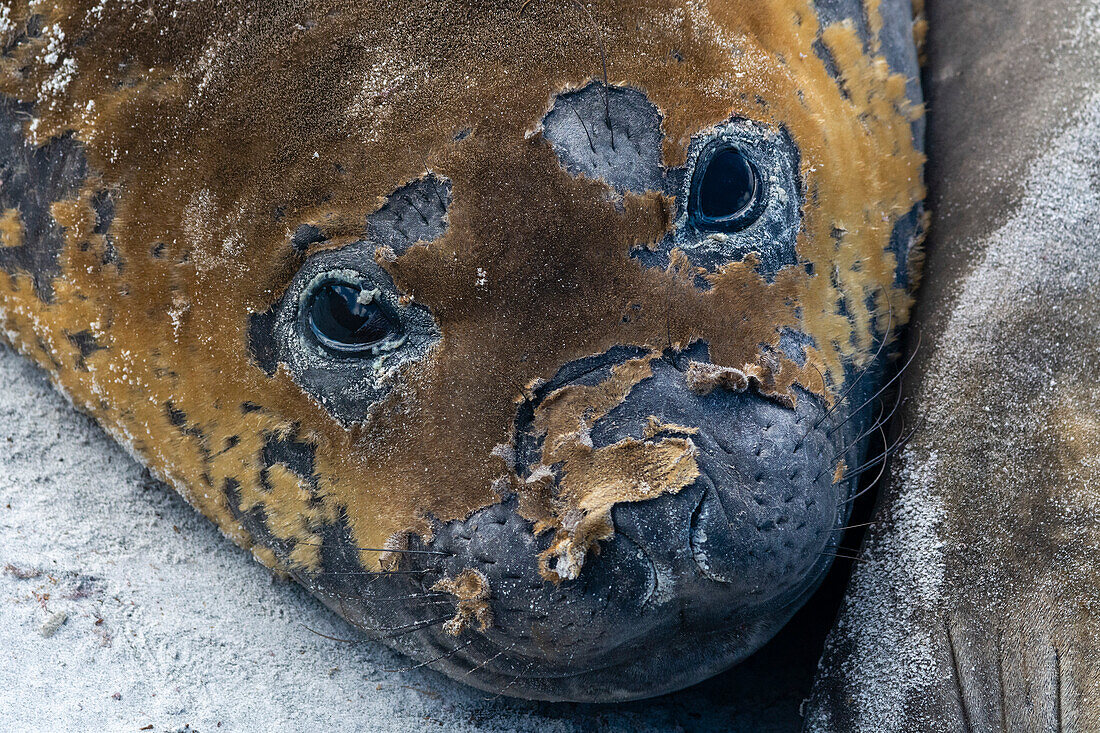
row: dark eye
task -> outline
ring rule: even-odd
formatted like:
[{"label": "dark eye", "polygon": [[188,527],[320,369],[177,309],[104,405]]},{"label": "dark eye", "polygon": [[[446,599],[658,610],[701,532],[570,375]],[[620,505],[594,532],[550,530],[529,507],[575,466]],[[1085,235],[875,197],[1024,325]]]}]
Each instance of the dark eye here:
[{"label": "dark eye", "polygon": [[317,286],[310,295],[307,310],[310,329],[323,346],[333,351],[345,354],[354,354],[370,350],[400,332],[400,324],[396,317],[390,314],[378,299],[376,290],[369,290],[357,285],[335,281],[328,281]]},{"label": "dark eye", "polygon": [[692,216],[698,226],[705,229],[729,231],[738,231],[747,227],[759,218],[764,209],[763,182],[755,165],[735,147],[723,146],[706,151],[700,155],[693,178],[690,204]]}]

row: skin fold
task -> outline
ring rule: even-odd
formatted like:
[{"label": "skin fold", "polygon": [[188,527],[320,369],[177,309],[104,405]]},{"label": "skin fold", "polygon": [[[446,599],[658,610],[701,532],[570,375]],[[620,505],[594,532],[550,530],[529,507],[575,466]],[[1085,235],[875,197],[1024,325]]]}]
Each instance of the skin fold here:
[{"label": "skin fold", "polygon": [[992,14],[984,2],[929,3],[930,194],[935,217],[916,321],[922,343],[908,390],[913,402],[905,421],[917,431],[893,468],[836,628],[832,631],[807,711],[807,731],[1086,731],[1100,728],[1096,560],[1100,545],[1098,382],[1100,346],[1097,248],[1100,204],[1100,91],[1095,72],[1100,60],[1095,3],[1064,0],[1051,3],[1005,2]]},{"label": "skin fold", "polygon": [[[675,690],[731,666],[766,642],[813,592],[833,558],[859,476],[876,467],[864,453],[898,334],[907,322],[923,229],[923,121],[913,9],[907,0],[566,3],[263,3],[167,2],[138,7],[71,0],[50,5],[2,4],[0,325],[8,342],[43,366],[63,392],[259,561],[294,577],[347,619],[428,665],[492,692],[546,699],[619,700]],[[708,170],[732,150],[747,162],[754,182],[743,219],[714,222],[700,206]],[[370,309],[385,336],[354,352],[315,326],[345,290],[349,309]]]}]

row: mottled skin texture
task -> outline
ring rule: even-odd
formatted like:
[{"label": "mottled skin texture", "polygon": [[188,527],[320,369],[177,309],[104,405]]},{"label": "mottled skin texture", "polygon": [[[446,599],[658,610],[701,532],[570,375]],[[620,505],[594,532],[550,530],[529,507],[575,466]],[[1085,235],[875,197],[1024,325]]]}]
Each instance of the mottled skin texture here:
[{"label": "mottled skin texture", "polygon": [[908,424],[919,426],[884,493],[839,621],[830,637],[806,716],[808,731],[1091,731],[1100,729],[1100,593],[1096,569],[1100,551],[1100,434],[1097,409],[1100,366],[1100,267],[1096,256],[1100,227],[1100,83],[1100,31],[1096,3],[1067,0],[1045,3],[1010,0],[991,12],[986,2],[930,2],[928,59],[930,183],[934,219],[921,298],[914,317],[922,336],[921,353],[914,363]]},{"label": "mottled skin texture", "polygon": [[[811,593],[829,565],[848,512],[892,339],[908,319],[911,253],[921,236],[921,110],[909,2],[631,2],[587,9],[568,4],[304,2],[279,6],[202,2],[117,8],[73,1],[46,8],[5,5],[0,91],[6,97],[4,173],[15,180],[0,216],[0,314],[6,339],[45,367],[62,390],[258,559],[294,576],[339,612],[424,662],[488,691],[550,699],[629,699],[676,689],[727,667],[765,643]],[[335,275],[373,290],[403,327],[404,341],[370,358],[335,356],[310,335],[303,314],[320,281]],[[761,217],[742,231],[701,229],[687,202],[698,163],[717,145],[736,145],[762,173]]]}]

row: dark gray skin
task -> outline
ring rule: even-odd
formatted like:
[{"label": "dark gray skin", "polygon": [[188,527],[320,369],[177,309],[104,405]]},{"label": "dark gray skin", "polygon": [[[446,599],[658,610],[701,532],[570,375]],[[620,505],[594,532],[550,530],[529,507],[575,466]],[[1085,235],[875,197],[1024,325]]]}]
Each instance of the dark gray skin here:
[{"label": "dark gray skin", "polygon": [[[863,464],[874,409],[866,404],[887,381],[889,348],[865,372],[848,374],[847,385],[858,381],[841,407],[828,413],[818,397],[802,392],[795,410],[752,391],[697,394],[688,389],[683,374],[689,361],[709,362],[705,342],[682,352],[669,351],[625,401],[595,425],[591,437],[596,448],[641,435],[649,417],[698,428],[700,478],[682,491],[644,502],[619,504],[613,509],[614,536],[588,557],[579,578],[554,585],[538,574],[538,554],[550,544],[550,535],[536,536],[509,496],[461,521],[436,524],[430,543],[413,539],[391,575],[366,575],[346,525],[339,522],[324,529],[320,573],[295,577],[342,615],[433,669],[490,692],[537,699],[611,702],[653,696],[688,686],[734,665],[768,641],[815,591],[830,566],[847,522],[858,478],[833,483],[833,469],[842,457],[850,467]],[[772,182],[761,219],[717,246],[683,208],[674,230],[655,252],[638,251],[642,265],[664,268],[673,246],[684,250],[694,264],[711,270],[755,253],[764,278],[798,262],[795,250],[802,201],[797,150],[787,133],[737,119],[694,141],[685,168],[663,169],[658,112],[642,92],[596,85],[558,96],[542,130],[568,172],[602,178],[618,191],[661,191],[689,201],[695,166],[718,135],[731,136]],[[302,301],[319,274],[352,269],[372,278],[410,336],[402,358],[417,359],[439,336],[429,313],[418,306],[398,309],[396,288],[372,257],[380,244],[399,252],[417,241],[434,239],[445,231],[450,182],[429,175],[398,190],[368,221],[365,241],[311,257],[273,310],[253,316],[249,344],[256,362],[270,371],[285,363],[298,383],[342,421],[353,421],[384,393],[361,360],[320,358],[302,345],[312,343],[301,315]],[[632,347],[618,347],[566,365],[516,410],[517,473],[524,476],[539,459],[530,419],[536,405],[556,387],[602,381],[612,366],[641,354]],[[433,584],[469,568],[480,570],[490,582],[493,624],[485,633],[471,629],[450,637],[440,625],[456,613],[453,598],[431,591]],[[884,0],[883,52],[894,70],[912,80],[910,96],[920,102],[909,0]],[[309,481],[314,472],[312,448],[290,436],[270,440],[262,458],[269,467],[279,462]],[[850,17],[867,36],[861,1],[829,0],[819,3],[823,24]],[[895,229],[900,283],[905,284],[907,255],[918,233],[919,207]],[[236,514],[257,542],[284,556],[289,549],[270,534],[261,509]],[[4,173],[29,175],[31,157],[18,149],[4,151]],[[806,335],[788,331],[779,346],[788,357],[802,364]],[[292,244],[303,249],[325,232],[304,226],[293,233]],[[56,249],[44,235],[24,246],[46,262]],[[607,93],[617,140],[636,143],[612,147],[602,112]],[[32,206],[33,187],[24,185],[12,206]],[[68,163],[69,176],[83,176],[80,166]],[[923,122],[912,128],[919,147]],[[240,506],[229,484],[230,507]]]}]

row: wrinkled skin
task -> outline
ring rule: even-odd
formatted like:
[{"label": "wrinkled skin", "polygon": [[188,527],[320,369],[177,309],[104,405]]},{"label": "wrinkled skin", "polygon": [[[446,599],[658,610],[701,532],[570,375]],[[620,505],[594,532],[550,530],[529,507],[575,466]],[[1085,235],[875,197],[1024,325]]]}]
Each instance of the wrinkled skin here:
[{"label": "wrinkled skin", "polygon": [[[907,321],[912,255],[922,234],[921,115],[911,8],[907,0],[621,4],[613,9],[463,4],[373,6],[316,0],[274,11],[209,3],[103,11],[74,0],[41,15],[14,8],[0,78],[3,118],[0,309],[6,339],[44,366],[65,392],[258,559],[291,575],[349,620],[434,668],[491,692],[553,700],[625,700],[676,690],[731,666],[764,644],[814,591],[832,561],[864,461],[895,338]],[[750,162],[756,181],[742,220],[715,224],[702,209],[708,168],[730,149]],[[386,336],[359,350],[341,349],[358,336],[318,305],[318,293],[336,285],[359,293],[340,307],[371,313]]]}]

